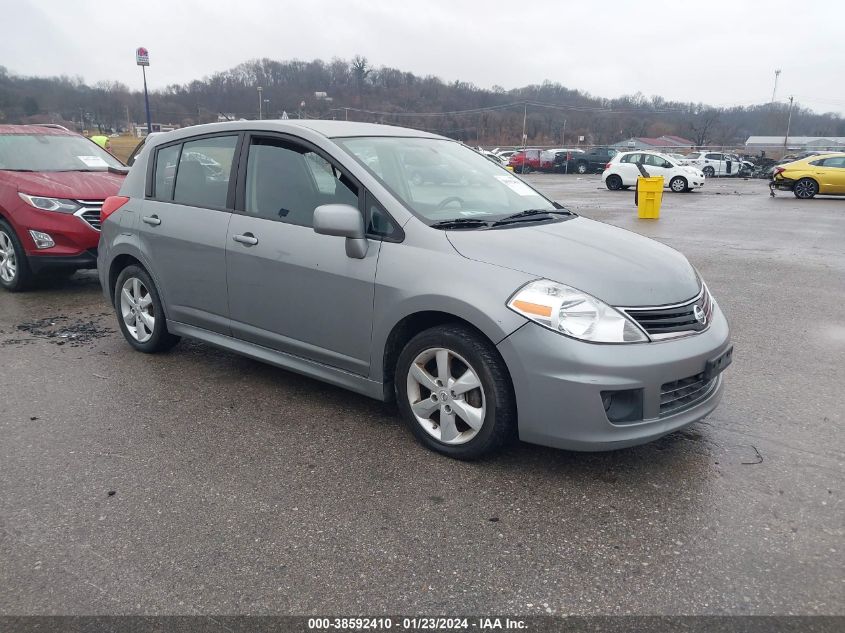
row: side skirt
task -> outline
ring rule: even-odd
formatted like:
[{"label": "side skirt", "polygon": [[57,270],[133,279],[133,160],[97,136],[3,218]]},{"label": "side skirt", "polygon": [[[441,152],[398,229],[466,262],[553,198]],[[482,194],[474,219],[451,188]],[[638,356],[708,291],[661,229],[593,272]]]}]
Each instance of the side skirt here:
[{"label": "side skirt", "polygon": [[175,335],[196,339],[226,350],[234,352],[293,372],[353,391],[378,400],[386,401],[385,389],[383,384],[349,372],[251,343],[221,334],[175,321],[167,320],[168,331]]}]

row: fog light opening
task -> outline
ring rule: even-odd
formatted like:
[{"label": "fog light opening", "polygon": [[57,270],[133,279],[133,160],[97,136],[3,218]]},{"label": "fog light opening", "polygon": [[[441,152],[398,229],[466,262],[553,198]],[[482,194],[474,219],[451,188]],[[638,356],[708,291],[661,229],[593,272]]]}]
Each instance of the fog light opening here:
[{"label": "fog light opening", "polygon": [[35,244],[37,249],[45,249],[50,248],[55,246],[55,243],[53,239],[49,234],[43,232],[32,230],[28,230]]},{"label": "fog light opening", "polygon": [[601,397],[605,412],[609,421],[614,424],[621,424],[638,422],[643,419],[643,389],[631,389],[629,390],[601,391]]}]

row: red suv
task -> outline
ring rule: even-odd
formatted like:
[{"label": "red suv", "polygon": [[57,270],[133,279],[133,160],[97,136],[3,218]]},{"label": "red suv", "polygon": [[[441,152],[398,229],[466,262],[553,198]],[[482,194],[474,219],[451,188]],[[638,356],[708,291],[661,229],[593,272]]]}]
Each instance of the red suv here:
[{"label": "red suv", "polygon": [[73,270],[95,267],[100,224],[100,210],[105,198],[117,194],[128,169],[121,162],[90,140],[59,126],[21,125],[0,125],[0,286],[12,291],[23,290],[36,274],[46,269]]},{"label": "red suv", "polygon": [[517,152],[510,157],[508,165],[512,167],[514,172],[519,173],[529,173],[532,171],[551,171],[554,166],[553,158],[547,155],[548,153],[538,149],[525,149]]}]

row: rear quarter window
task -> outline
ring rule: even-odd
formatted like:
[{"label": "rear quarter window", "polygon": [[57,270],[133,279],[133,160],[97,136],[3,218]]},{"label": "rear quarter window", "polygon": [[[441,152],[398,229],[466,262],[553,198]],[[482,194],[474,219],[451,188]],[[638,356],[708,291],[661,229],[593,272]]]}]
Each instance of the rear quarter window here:
[{"label": "rear quarter window", "polygon": [[157,151],[156,156],[154,179],[153,197],[160,200],[172,200],[173,194],[173,186],[181,145],[173,145],[161,149]]}]

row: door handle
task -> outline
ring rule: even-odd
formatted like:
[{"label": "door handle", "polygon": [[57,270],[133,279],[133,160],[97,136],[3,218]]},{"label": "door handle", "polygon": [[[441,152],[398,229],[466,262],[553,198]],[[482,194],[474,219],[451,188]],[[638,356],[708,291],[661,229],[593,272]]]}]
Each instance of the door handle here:
[{"label": "door handle", "polygon": [[234,235],[232,239],[236,242],[249,246],[257,245],[259,241],[253,234],[249,232],[241,235]]},{"label": "door handle", "polygon": [[142,221],[150,225],[156,226],[161,224],[161,221],[156,214],[152,216],[147,216],[142,218]]}]

